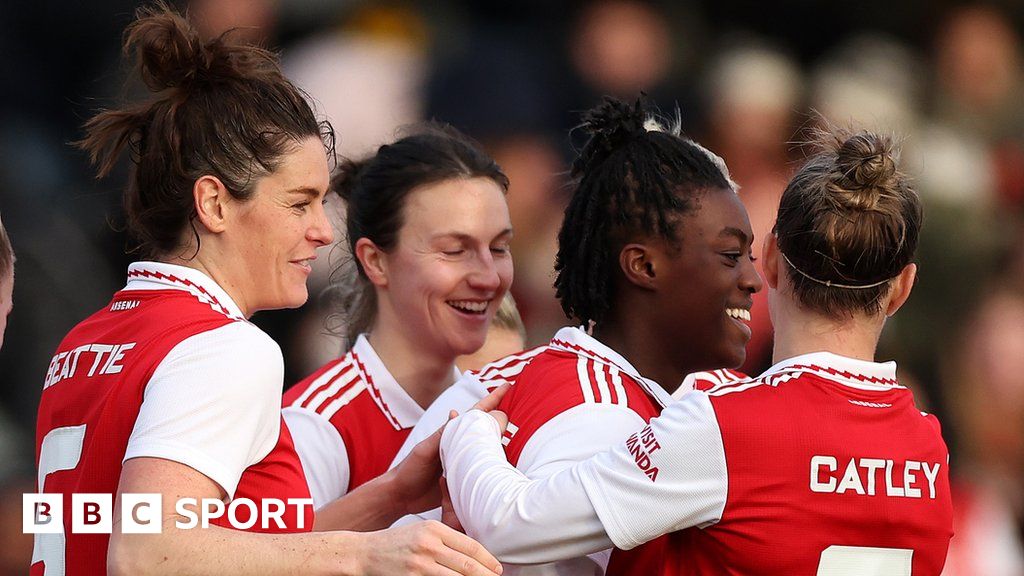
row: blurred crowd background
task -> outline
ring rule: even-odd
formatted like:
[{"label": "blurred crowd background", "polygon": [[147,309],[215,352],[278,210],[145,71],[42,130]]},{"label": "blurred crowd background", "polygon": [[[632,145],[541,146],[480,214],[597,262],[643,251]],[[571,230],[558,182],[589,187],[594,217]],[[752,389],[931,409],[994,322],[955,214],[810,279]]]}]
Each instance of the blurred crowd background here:
[{"label": "blurred crowd background", "polygon": [[[238,26],[245,37],[281,51],[286,71],[337,129],[339,154],[357,157],[394,138],[400,127],[426,118],[449,122],[479,139],[510,175],[516,275],[513,287],[532,343],[544,342],[565,319],[552,296],[554,238],[567,197],[566,174],[579,142],[578,115],[606,93],[632,99],[642,90],[691,135],[726,159],[759,238],[769,232],[784,184],[799,164],[807,131],[822,120],[892,132],[903,141],[905,169],[913,175],[927,209],[918,282],[910,302],[886,328],[878,358],[899,360],[901,379],[915,389],[922,409],[939,414],[952,454],[957,530],[945,575],[1024,575],[1024,4],[1017,0],[985,5],[948,0],[838,2],[725,0],[697,1],[439,0],[419,2],[336,0],[193,0],[186,7],[208,37]],[[140,94],[119,54],[120,34],[138,3],[125,0],[39,0],[0,7],[0,210],[17,254],[14,305],[0,367],[0,574],[24,574],[32,541],[19,531],[20,493],[34,490],[33,429],[42,379],[56,345],[67,330],[103,304],[123,283],[128,262],[119,203],[127,168],[104,182],[93,179],[86,157],[71,146],[92,111]],[[290,385],[339,352],[342,343],[325,328],[332,323],[330,299],[314,297],[303,310],[262,313],[255,318],[284,348]],[[763,297],[756,306],[746,372],[756,373],[770,362],[771,330]],[[318,261],[311,294],[319,294],[345,270],[345,254],[334,249]]]}]

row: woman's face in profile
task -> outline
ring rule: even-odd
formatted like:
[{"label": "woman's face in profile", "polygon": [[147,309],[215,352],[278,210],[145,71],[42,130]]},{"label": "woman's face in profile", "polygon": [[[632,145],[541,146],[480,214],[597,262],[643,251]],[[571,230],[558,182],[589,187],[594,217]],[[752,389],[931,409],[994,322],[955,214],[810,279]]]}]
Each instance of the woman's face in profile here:
[{"label": "woman's face in profile", "polygon": [[394,318],[439,354],[453,359],[457,356],[474,352],[484,344],[491,322],[513,279],[513,267],[510,249],[512,227],[503,189],[488,178],[458,178],[424,186],[410,193],[403,208],[403,223],[396,246],[386,255],[387,285],[381,291],[381,305],[390,307]]}]

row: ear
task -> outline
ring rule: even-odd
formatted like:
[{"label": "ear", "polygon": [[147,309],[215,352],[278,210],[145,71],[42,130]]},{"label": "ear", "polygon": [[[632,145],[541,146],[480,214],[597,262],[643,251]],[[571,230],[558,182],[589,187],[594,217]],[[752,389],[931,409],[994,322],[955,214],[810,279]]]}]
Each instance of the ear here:
[{"label": "ear", "polygon": [[210,233],[222,233],[226,228],[226,204],[231,198],[230,193],[218,177],[210,175],[204,175],[195,182],[193,188],[193,198],[198,219]]},{"label": "ear", "polygon": [[375,245],[376,244],[368,238],[362,237],[355,243],[355,256],[359,261],[370,282],[376,286],[383,287],[388,286],[387,256],[385,252]]},{"label": "ear", "polygon": [[916,279],[917,266],[913,263],[906,265],[897,277],[893,280],[889,296],[888,302],[885,307],[885,313],[887,317],[893,316],[909,297]]},{"label": "ear", "polygon": [[632,243],[623,247],[619,254],[619,265],[628,282],[644,289],[653,290],[656,286],[656,267],[653,253],[647,245]]},{"label": "ear", "polygon": [[765,238],[762,251],[764,277],[770,289],[778,289],[779,272],[778,263],[779,265],[780,255],[777,243],[777,238],[774,233],[769,233]]}]

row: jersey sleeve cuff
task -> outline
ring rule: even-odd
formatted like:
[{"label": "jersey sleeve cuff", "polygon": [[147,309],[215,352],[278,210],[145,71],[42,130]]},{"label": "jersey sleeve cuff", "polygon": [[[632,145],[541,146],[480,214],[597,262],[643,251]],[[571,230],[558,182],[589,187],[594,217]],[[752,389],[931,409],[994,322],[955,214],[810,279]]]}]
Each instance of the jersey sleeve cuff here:
[{"label": "jersey sleeve cuff", "polygon": [[163,442],[149,441],[151,442],[132,443],[127,450],[123,459],[122,464],[130,459],[143,457],[164,459],[182,464],[191,468],[206,476],[216,483],[225,491],[228,500],[232,499],[240,479],[240,475],[231,473],[228,468],[222,465],[214,459],[196,451],[192,446],[163,441]]}]

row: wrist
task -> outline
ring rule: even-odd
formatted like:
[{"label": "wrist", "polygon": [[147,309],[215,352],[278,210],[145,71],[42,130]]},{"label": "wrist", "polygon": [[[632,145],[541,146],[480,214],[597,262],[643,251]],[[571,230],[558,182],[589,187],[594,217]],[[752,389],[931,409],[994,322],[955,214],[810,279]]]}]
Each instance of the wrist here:
[{"label": "wrist", "polygon": [[389,469],[389,470],[375,480],[375,482],[379,482],[378,493],[380,496],[379,508],[384,516],[396,518],[409,514],[409,496],[402,491],[402,484],[399,478],[399,467]]},{"label": "wrist", "polygon": [[323,572],[325,574],[345,576],[360,576],[366,574],[372,563],[368,557],[372,547],[368,542],[370,533],[344,531],[327,533],[328,538],[321,550],[332,550],[330,554],[322,555],[329,561]]}]

